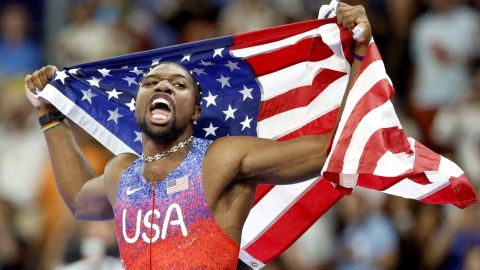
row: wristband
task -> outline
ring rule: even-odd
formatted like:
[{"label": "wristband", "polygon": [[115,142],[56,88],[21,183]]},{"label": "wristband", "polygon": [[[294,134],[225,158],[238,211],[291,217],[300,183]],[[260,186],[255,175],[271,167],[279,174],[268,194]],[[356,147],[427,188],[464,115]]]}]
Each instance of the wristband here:
[{"label": "wristband", "polygon": [[51,122],[46,124],[47,125],[44,125],[39,129],[44,132],[48,130],[58,126],[59,124],[60,126],[60,121],[56,120],[55,120]]},{"label": "wristband", "polygon": [[65,119],[65,115],[63,114],[59,111],[55,111],[39,117],[39,123],[42,127],[48,125],[48,124],[56,121],[57,122],[63,121]]},{"label": "wristband", "polygon": [[355,59],[361,62],[363,61],[364,57],[364,56],[359,55],[352,50],[352,54]]}]

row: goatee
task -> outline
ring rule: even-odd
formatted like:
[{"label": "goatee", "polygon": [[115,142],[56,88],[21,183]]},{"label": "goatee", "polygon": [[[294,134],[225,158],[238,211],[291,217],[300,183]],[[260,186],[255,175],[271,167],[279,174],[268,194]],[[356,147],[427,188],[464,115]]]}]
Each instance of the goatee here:
[{"label": "goatee", "polygon": [[146,122],[144,117],[143,121],[137,123],[139,127],[142,132],[143,133],[153,140],[157,142],[170,141],[175,139],[181,134],[181,130],[176,124],[176,123],[175,119],[172,119],[172,124],[166,130],[162,131],[156,131],[151,128]]}]

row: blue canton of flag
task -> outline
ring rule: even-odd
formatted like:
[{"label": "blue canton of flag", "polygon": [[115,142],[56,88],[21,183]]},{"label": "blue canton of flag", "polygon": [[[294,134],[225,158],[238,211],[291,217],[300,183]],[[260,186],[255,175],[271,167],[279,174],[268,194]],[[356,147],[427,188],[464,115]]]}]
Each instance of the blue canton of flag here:
[{"label": "blue canton of flag", "polygon": [[[119,149],[116,154],[123,152],[130,152],[141,153],[141,134],[136,124],[134,116],[136,94],[142,77],[148,72],[152,65],[165,61],[174,62],[185,66],[199,82],[202,89],[202,111],[201,116],[195,125],[195,136],[210,139],[233,135],[245,135],[256,136],[256,124],[260,103],[260,89],[248,65],[242,59],[230,56],[229,47],[234,42],[231,36],[153,50],[69,67],[57,72],[51,83],[56,89],[60,89],[71,102],[61,110],[76,123],[95,120],[98,124],[80,125],[110,149]],[[122,144],[127,143],[128,148],[116,146],[111,144]],[[74,111],[68,112],[71,107],[77,107]],[[82,110],[80,118],[78,108]],[[114,139],[111,135],[120,139],[120,141]]]}]

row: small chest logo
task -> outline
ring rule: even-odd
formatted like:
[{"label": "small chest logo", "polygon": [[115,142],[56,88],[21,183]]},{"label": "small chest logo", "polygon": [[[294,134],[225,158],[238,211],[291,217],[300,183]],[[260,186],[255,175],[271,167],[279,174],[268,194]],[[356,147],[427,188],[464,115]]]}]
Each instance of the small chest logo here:
[{"label": "small chest logo", "polygon": [[129,196],[140,190],[142,188],[137,188],[133,189],[129,187],[126,192],[126,195]]},{"label": "small chest logo", "polygon": [[186,176],[184,176],[182,177],[167,181],[166,184],[166,190],[168,195],[180,192],[188,189],[188,177]]}]

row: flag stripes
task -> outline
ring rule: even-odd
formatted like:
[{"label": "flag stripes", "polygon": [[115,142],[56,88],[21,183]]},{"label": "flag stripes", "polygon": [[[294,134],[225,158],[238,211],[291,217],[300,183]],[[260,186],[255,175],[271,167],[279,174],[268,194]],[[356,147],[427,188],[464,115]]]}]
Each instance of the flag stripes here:
[{"label": "flag stripes", "polygon": [[[249,33],[258,36],[254,47],[232,48],[231,53],[235,56],[245,57],[245,61],[249,63],[255,74],[259,75],[258,80],[261,86],[262,100],[257,126],[257,136],[279,140],[285,140],[308,134],[318,134],[330,132],[338,114],[338,107],[342,99],[343,91],[347,85],[350,66],[344,54],[342,41],[349,41],[347,37],[342,40],[341,29],[334,23],[318,25],[318,29],[309,29],[305,32],[284,39],[264,40],[258,32]],[[246,262],[255,258],[255,265],[260,266],[277,256],[299,237],[319,217],[344,195],[337,190],[326,179],[320,178],[293,185],[280,186],[262,185],[257,188],[254,205],[243,228],[241,246],[243,250],[239,256]],[[269,38],[269,33],[262,31]],[[291,55],[296,51],[296,56]]]},{"label": "flag stripes", "polygon": [[431,203],[451,203],[462,208],[476,202],[476,193],[463,172],[456,164],[432,151],[414,140],[406,137],[390,100],[393,96],[394,92],[375,43],[371,42],[369,46],[363,63],[351,89],[337,130],[332,145],[331,151],[324,166],[323,176],[344,188],[352,188],[357,185],[382,191],[386,193]]}]

